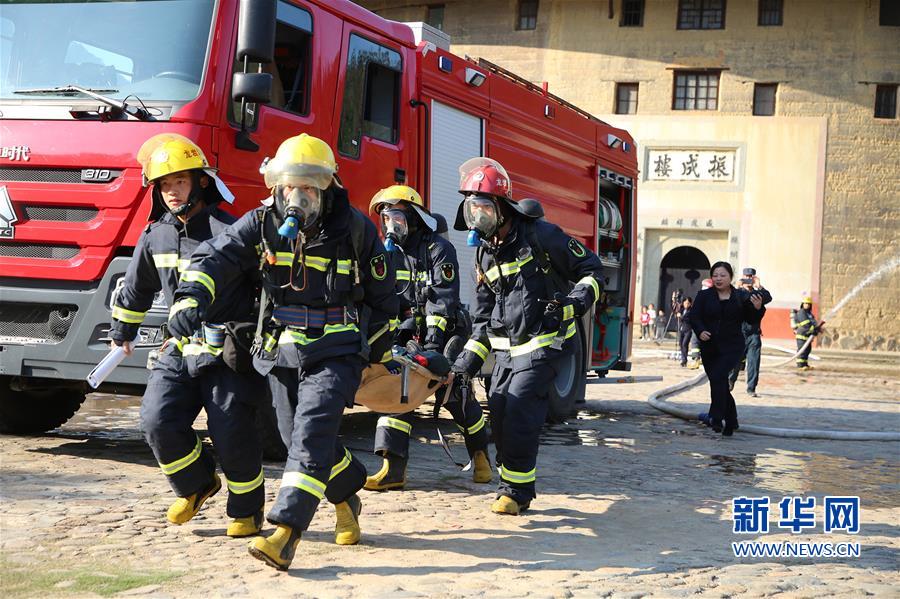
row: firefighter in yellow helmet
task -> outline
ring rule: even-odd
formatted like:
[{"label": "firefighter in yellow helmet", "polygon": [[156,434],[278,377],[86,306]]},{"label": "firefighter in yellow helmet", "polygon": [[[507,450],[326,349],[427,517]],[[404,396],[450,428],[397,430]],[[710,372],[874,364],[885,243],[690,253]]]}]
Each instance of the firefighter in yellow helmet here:
[{"label": "firefighter in yellow helmet", "polygon": [[282,438],[289,451],[277,499],[266,518],[278,527],[272,537],[257,537],[249,547],[250,554],[271,566],[286,570],[293,560],[301,535],[308,527],[322,497],[336,506],[335,542],[339,544],[356,544],[360,538],[359,517],[361,502],[357,495],[366,480],[365,466],[339,442],[338,431],[344,407],[352,406],[365,364],[390,359],[390,322],[398,310],[394,274],[374,224],[351,205],[347,193],[336,178],[337,165],[330,147],[322,140],[304,133],[284,140],[273,158],[264,162],[264,178],[273,195],[261,207],[244,215],[229,230],[199,249],[177,292],[177,301],[193,303],[181,319],[170,320],[169,327],[179,333],[193,327],[220,291],[232,287],[236,281],[261,275],[263,319],[257,332],[253,353],[254,367],[268,378]]},{"label": "firefighter in yellow helmet", "polygon": [[[224,288],[205,310],[203,319],[165,344],[152,367],[140,411],[142,431],[178,499],[168,509],[167,518],[172,524],[183,524],[196,515],[205,501],[222,487],[213,455],[191,427],[200,409],[206,409],[209,432],[229,490],[226,512],[233,518],[225,533],[231,537],[251,536],[260,530],[264,497],[261,451],[254,425],[259,375],[235,372],[223,359],[224,322],[253,320],[253,285],[247,284]],[[159,290],[174,314],[185,304],[174,301],[179,279],[190,278],[189,259],[196,248],[231,225],[236,219],[218,208],[221,201],[232,202],[233,196],[212,170],[202,150],[192,141],[177,134],[161,134],[148,139],[137,153],[146,185],[152,186],[151,221],[139,239],[120,291],[114,297],[110,338],[130,355],[139,327]]]},{"label": "firefighter in yellow helmet", "polygon": [[796,365],[799,370],[811,370],[812,368],[808,362],[812,346],[812,342],[807,343],[810,338],[816,336],[823,330],[825,322],[817,323],[816,319],[813,313],[812,297],[808,294],[802,294],[800,308],[793,314],[791,326],[794,330],[798,351],[802,350],[796,358]]},{"label": "firefighter in yellow helmet", "polygon": [[[400,299],[399,328],[395,335],[394,345],[405,346],[411,339],[427,350],[443,352],[448,345],[461,348],[471,331],[468,315],[460,305],[459,266],[455,249],[450,241],[438,235],[438,221],[425,207],[422,198],[416,190],[406,185],[394,185],[378,191],[370,202],[370,212],[378,215],[381,222],[382,235],[395,267],[397,280],[396,293]],[[385,415],[378,419],[374,451],[383,457],[383,467],[366,481],[365,489],[379,491],[404,488],[406,481],[406,470],[413,419],[413,412]],[[487,453],[487,430],[481,407],[472,394],[464,399],[457,393],[445,398],[443,387],[438,393],[438,402],[449,410],[464,438],[473,468],[473,480],[482,483],[490,482],[492,475]]]}]

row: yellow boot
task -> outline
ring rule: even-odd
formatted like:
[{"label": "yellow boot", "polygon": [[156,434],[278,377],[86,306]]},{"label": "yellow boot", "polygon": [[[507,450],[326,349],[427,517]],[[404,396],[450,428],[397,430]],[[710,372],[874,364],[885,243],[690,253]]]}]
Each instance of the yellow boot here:
[{"label": "yellow boot", "polygon": [[169,508],[167,512],[167,518],[169,522],[180,525],[190,521],[199,511],[205,501],[217,493],[221,487],[221,480],[219,476],[214,473],[214,478],[207,489],[198,492],[185,497],[178,498]]},{"label": "yellow boot", "polygon": [[335,535],[335,543],[339,545],[354,545],[358,543],[361,536],[361,532],[358,520],[361,512],[361,501],[358,496],[354,494],[344,502],[335,505],[336,518]]},{"label": "yellow boot", "polygon": [[261,510],[255,514],[247,517],[233,519],[229,525],[226,532],[227,536],[235,538],[252,536],[259,533],[262,527],[263,517],[263,511]]},{"label": "yellow boot", "polygon": [[487,451],[479,450],[474,452],[472,457],[473,467],[473,481],[477,483],[489,483],[492,479],[492,471],[486,452]]},{"label": "yellow boot", "polygon": [[520,504],[515,500],[505,495],[500,495],[491,506],[491,510],[493,513],[505,515],[518,515],[530,507],[530,503]]},{"label": "yellow boot", "polygon": [[248,548],[249,553],[254,557],[279,570],[287,570],[293,559],[301,537],[301,531],[296,531],[288,526],[279,524],[273,534],[268,538],[258,537],[252,541]]},{"label": "yellow boot", "polygon": [[382,467],[375,475],[368,477],[364,486],[365,490],[382,491],[393,489],[402,489],[406,483],[406,473],[407,459],[388,454],[384,458]]}]

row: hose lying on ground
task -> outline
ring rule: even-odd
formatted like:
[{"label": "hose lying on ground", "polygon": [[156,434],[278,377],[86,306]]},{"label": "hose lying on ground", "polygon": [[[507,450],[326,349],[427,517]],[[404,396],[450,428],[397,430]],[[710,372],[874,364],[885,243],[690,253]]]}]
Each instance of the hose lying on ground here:
[{"label": "hose lying on ground", "polygon": [[[747,433],[788,438],[801,438],[866,441],[900,441],[900,432],[850,431],[832,431],[828,430],[779,428],[742,424],[739,430]],[[668,402],[664,398],[678,395],[706,383],[707,377],[703,372],[695,377],[655,391],[648,396],[648,403],[653,407],[665,413],[690,421],[698,421],[698,414],[689,409],[680,407]]]}]

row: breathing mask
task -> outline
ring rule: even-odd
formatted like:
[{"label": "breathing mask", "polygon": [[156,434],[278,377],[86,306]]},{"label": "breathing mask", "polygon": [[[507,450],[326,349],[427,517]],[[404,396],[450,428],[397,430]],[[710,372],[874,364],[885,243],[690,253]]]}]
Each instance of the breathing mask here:
[{"label": "breathing mask", "polygon": [[[496,201],[492,197],[474,194],[466,196],[463,205],[463,216],[468,229],[482,239],[489,239],[495,235],[502,224],[502,218]],[[470,232],[468,245],[473,245],[473,237]]]},{"label": "breathing mask", "polygon": [[382,224],[382,231],[385,241],[385,248],[389,251],[393,251],[405,242],[409,234],[409,220],[407,214],[401,209],[393,207],[383,209],[380,213]]},{"label": "breathing mask", "polygon": [[291,239],[295,239],[300,231],[307,230],[316,224],[321,216],[323,204],[323,191],[317,187],[311,186],[305,186],[293,187],[289,189],[285,186],[280,185],[275,188],[273,196],[275,201],[275,209],[284,220],[278,231],[279,235]]}]

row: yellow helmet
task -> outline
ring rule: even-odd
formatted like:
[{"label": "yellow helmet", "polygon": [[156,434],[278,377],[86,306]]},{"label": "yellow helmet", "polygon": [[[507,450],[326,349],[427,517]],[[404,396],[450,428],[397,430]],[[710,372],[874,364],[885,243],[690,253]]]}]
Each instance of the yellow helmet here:
[{"label": "yellow helmet", "polygon": [[380,212],[379,205],[384,204],[394,206],[401,202],[408,202],[424,223],[431,231],[437,231],[438,227],[437,221],[434,217],[425,207],[423,199],[417,191],[410,186],[397,184],[383,189],[377,192],[370,202],[369,210],[373,213]]},{"label": "yellow helmet", "polygon": [[375,213],[379,211],[379,204],[395,205],[401,201],[405,201],[419,206],[424,208],[424,202],[418,192],[411,187],[404,185],[393,185],[377,192],[371,201],[369,207],[370,213]]},{"label": "yellow helmet", "polygon": [[813,301],[812,296],[804,294],[801,299],[801,305],[804,304],[808,304],[812,305]]},{"label": "yellow helmet", "polygon": [[274,158],[265,160],[263,170],[266,186],[271,189],[281,185],[289,185],[294,186],[311,185],[322,190],[327,189],[335,179],[334,176],[338,169],[332,149],[321,139],[304,133],[287,139],[280,145]]},{"label": "yellow helmet", "polygon": [[212,170],[202,150],[193,142],[182,135],[171,133],[162,133],[154,136],[145,141],[137,153],[137,159],[142,167],[142,174],[146,183],[150,183],[169,174],[179,172],[196,169]]}]

